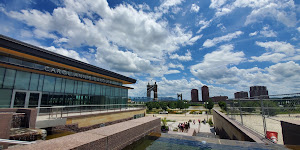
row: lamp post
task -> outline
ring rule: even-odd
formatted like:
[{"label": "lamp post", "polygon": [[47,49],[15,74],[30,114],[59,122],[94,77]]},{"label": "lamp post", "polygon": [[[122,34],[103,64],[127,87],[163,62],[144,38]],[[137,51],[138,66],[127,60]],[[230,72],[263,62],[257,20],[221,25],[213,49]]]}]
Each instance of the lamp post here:
[{"label": "lamp post", "polygon": [[185,114],[186,117],[186,106],[185,106],[187,102],[184,102]]},{"label": "lamp post", "polygon": [[208,102],[205,102],[207,111],[206,110],[207,118],[207,122],[208,120],[208,107],[207,109]]}]

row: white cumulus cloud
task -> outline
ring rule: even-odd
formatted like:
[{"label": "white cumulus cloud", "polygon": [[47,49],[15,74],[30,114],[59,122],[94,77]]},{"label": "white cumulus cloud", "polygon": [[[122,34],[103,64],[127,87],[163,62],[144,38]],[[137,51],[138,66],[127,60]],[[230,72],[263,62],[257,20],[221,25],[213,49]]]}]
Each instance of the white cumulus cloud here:
[{"label": "white cumulus cloud", "polygon": [[219,37],[214,38],[212,39],[208,39],[203,43],[203,47],[210,48],[208,47],[212,47],[219,43],[226,41],[230,41],[235,38],[237,38],[244,33],[241,31],[237,31],[233,33],[230,33],[226,35]]},{"label": "white cumulus cloud", "polygon": [[194,4],[192,4],[191,9],[192,12],[198,12],[200,8],[198,5]]},{"label": "white cumulus cloud", "polygon": [[168,58],[173,59],[177,59],[183,61],[188,61],[192,60],[192,58],[191,53],[188,49],[186,54],[185,52],[185,55],[179,56],[181,55],[175,54],[170,55],[170,57]]}]

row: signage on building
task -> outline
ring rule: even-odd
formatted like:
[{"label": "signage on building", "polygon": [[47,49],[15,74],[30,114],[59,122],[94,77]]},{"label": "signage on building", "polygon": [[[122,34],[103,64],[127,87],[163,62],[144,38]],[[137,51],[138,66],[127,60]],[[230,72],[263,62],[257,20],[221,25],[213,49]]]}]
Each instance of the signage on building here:
[{"label": "signage on building", "polygon": [[65,70],[57,68],[49,67],[50,66],[46,66],[45,65],[44,70],[51,73],[59,74],[67,76],[79,78],[89,80],[103,83],[112,84],[114,83],[110,80],[105,79],[101,78],[96,78],[98,77],[83,74],[75,72]]}]

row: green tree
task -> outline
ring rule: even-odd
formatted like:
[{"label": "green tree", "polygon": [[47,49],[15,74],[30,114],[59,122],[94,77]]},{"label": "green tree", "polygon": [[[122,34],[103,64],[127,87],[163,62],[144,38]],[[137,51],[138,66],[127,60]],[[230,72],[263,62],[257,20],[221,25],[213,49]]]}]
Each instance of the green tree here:
[{"label": "green tree", "polygon": [[218,104],[221,109],[227,111],[227,104],[223,101],[219,101]]},{"label": "green tree", "polygon": [[184,102],[184,108],[186,109],[190,107],[188,106],[190,106],[188,102]]},{"label": "green tree", "polygon": [[153,107],[153,102],[146,102],[146,107],[147,105],[148,110],[152,110],[154,106]]},{"label": "green tree", "polygon": [[161,102],[160,105],[161,108],[166,111],[167,109],[168,108],[166,103],[165,102]]},{"label": "green tree", "polygon": [[[241,103],[242,111],[250,112],[251,113],[257,109],[255,108],[253,107],[260,107],[260,102],[258,101],[247,101],[243,102],[245,101],[240,101]],[[243,107],[247,107],[248,108],[243,108]],[[238,107],[240,106],[235,106]],[[254,108],[249,108],[252,107]]]},{"label": "green tree", "polygon": [[180,99],[177,103],[177,108],[182,109],[184,109],[184,102],[181,100]]},{"label": "green tree", "polygon": [[212,99],[209,99],[207,106],[207,110],[208,108],[210,113],[211,113],[211,110],[214,106],[214,101],[213,103]]},{"label": "green tree", "polygon": [[172,109],[175,109],[177,104],[175,103],[177,102],[173,102],[171,101],[169,102],[168,103],[168,107]]},{"label": "green tree", "polygon": [[264,108],[267,108],[265,114],[267,115],[274,116],[278,114],[279,108],[278,104],[276,102],[270,101],[265,101],[263,102]]},{"label": "green tree", "polygon": [[154,107],[157,109],[161,108],[160,107],[160,104],[157,102],[152,102]]}]

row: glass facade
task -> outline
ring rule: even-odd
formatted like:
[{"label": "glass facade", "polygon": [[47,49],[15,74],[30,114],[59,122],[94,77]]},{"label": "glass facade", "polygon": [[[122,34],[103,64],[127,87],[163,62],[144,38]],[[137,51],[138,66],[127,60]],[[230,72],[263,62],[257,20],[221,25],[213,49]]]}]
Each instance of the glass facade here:
[{"label": "glass facade", "polygon": [[[126,104],[128,97],[128,89],[113,87],[104,85],[81,81],[68,79],[45,75],[22,71],[6,68],[0,67],[0,107],[10,107],[12,96],[13,89],[15,90],[38,91],[42,92],[41,99],[41,107],[50,106],[56,106],[79,105],[93,105],[116,104]],[[31,94],[29,99],[34,99],[35,101],[30,101],[30,103],[36,103],[36,99],[37,94]],[[24,63],[14,59],[7,59],[14,63]],[[33,67],[33,66],[27,63],[27,65]]]}]

